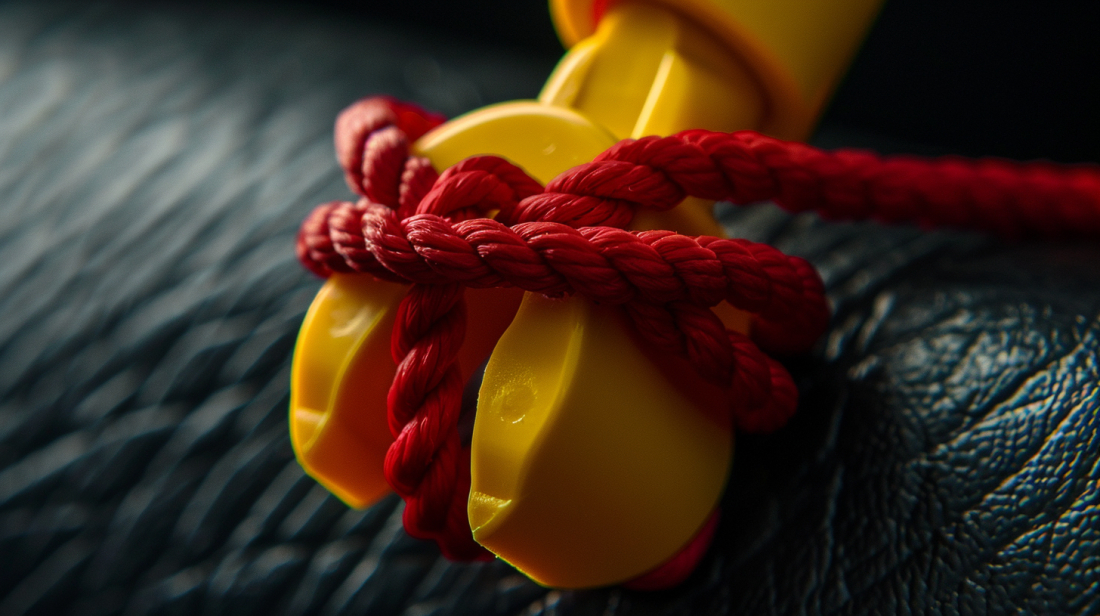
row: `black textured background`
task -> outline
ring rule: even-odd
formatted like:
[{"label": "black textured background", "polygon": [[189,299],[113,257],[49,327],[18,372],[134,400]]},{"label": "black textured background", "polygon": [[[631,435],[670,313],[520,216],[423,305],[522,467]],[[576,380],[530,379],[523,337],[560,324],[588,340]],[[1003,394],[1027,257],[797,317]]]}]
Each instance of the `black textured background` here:
[{"label": "black textured background", "polygon": [[[298,324],[319,283],[295,265],[291,245],[297,224],[314,203],[347,195],[331,151],[331,122],[339,109],[362,94],[387,93],[454,114],[494,101],[534,96],[556,58],[541,5],[513,2],[503,11],[534,16],[502,33],[492,3],[423,2],[412,8],[368,2],[209,4],[0,1],[0,614],[895,614],[1100,614],[1100,436],[1097,415],[1100,250],[1090,245],[1004,244],[972,235],[825,223],[808,216],[792,218],[769,206],[720,211],[732,232],[807,257],[822,271],[836,312],[832,329],[813,356],[790,363],[803,388],[803,407],[793,424],[775,436],[741,438],[717,542],[689,583],[664,593],[545,591],[500,563],[453,566],[400,530],[400,505],[392,498],[365,512],[350,511],[300,472],[286,434],[288,362]],[[1097,160],[1096,97],[1095,49],[1081,40],[1096,4],[1007,2],[988,20],[988,37],[946,36],[984,3],[966,3],[925,47],[913,47],[947,5],[893,2],[833,107],[818,142]],[[954,45],[973,68],[1029,10],[1033,27],[1062,18],[1065,36],[1018,42],[1015,48],[1082,51],[1041,77],[1078,97],[1016,97],[984,115],[985,127],[1002,122],[1012,140],[944,132],[929,90],[957,97],[966,116],[974,100],[933,74],[902,85],[882,75],[893,62],[919,63]],[[1008,69],[984,59],[993,76]]]}]

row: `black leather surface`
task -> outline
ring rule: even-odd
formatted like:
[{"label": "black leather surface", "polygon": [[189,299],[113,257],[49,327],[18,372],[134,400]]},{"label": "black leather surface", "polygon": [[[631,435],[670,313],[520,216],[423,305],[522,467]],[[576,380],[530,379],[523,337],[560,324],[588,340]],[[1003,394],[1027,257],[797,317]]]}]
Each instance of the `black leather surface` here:
[{"label": "black leather surface", "polygon": [[[293,260],[292,237],[301,218],[315,203],[347,195],[331,151],[330,123],[339,109],[358,96],[383,91],[452,114],[490,102],[534,95],[549,68],[542,58],[309,9],[146,7],[0,1],[0,614],[350,614],[1096,614],[1100,612],[1100,439],[1097,415],[1100,249],[1090,245],[1006,244],[972,235],[792,218],[767,205],[722,213],[732,232],[809,258],[822,272],[835,308],[833,327],[813,356],[790,361],[804,392],[795,423],[776,435],[741,438],[716,544],[692,579],[676,590],[646,594],[614,589],[564,593],[537,587],[502,563],[453,566],[400,530],[400,505],[392,498],[365,512],[350,511],[304,475],[292,458],[286,430],[288,364],[297,326],[318,285]],[[845,141],[845,133],[828,130],[830,145]]]}]

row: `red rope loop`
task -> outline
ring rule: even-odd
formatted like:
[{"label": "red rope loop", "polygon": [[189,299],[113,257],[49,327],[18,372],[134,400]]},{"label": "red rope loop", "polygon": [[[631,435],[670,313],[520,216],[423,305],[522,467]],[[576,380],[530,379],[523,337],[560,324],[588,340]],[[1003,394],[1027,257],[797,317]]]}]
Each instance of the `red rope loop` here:
[{"label": "red rope loop", "polygon": [[[389,98],[357,101],[336,122],[336,153],[352,189],[362,197],[357,203],[335,202],[319,205],[301,225],[296,253],[309,270],[322,277],[338,272],[358,272],[413,285],[401,303],[391,342],[398,369],[387,399],[390,427],[396,439],[386,456],[386,479],[406,499],[405,526],[413,536],[435,539],[449,559],[473,559],[489,557],[471,538],[465,511],[469,485],[469,451],[460,446],[457,424],[463,386],[455,362],[465,329],[464,287],[512,286],[552,296],[576,294],[595,301],[623,306],[643,336],[657,348],[685,355],[702,375],[728,388],[735,424],[741,430],[766,431],[780,427],[796,410],[797,390],[785,368],[766,353],[804,353],[824,331],[829,317],[822,284],[812,265],[767,246],[742,240],[683,236],[669,231],[623,231],[639,208],[670,209],[688,196],[742,204],[770,200],[793,212],[814,211],[829,219],[867,219],[989,231],[1011,237],[1030,235],[1057,237],[1100,235],[1100,170],[1093,166],[1061,167],[994,160],[887,158],[856,150],[828,152],[746,131],[729,134],[692,129],[672,136],[621,141],[592,161],[561,174],[543,188],[516,166],[495,156],[474,157],[438,174],[426,159],[410,155],[410,143],[444,119]],[[723,301],[755,315],[750,336],[728,331],[709,308]]]}]

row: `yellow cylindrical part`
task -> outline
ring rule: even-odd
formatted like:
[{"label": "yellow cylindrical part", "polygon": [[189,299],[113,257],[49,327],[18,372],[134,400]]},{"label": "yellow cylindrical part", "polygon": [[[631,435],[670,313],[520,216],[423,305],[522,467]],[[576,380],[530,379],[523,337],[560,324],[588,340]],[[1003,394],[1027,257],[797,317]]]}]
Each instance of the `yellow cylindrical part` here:
[{"label": "yellow cylindrical part", "polygon": [[[597,35],[603,24],[598,18],[607,19],[616,11],[627,7],[642,6],[669,11],[720,43],[726,55],[737,59],[760,87],[764,98],[765,111],[761,122],[738,127],[756,129],[785,139],[804,139],[808,137],[832,91],[845,71],[879,10],[884,0],[669,0],[646,0],[642,2],[595,0],[550,0],[551,12],[559,34],[566,46],[585,52],[584,40]],[[718,93],[714,97],[730,102]],[[605,88],[614,87],[614,79]]]},{"label": "yellow cylindrical part", "polygon": [[[702,380],[682,359],[660,357],[648,350],[616,308],[596,307],[581,298],[554,300],[526,293],[521,308],[489,358],[480,392],[471,453],[472,484],[468,510],[475,539],[538,582],[549,586],[588,587],[624,582],[661,564],[687,543],[705,522],[722,494],[733,445],[724,391]],[[455,119],[422,137],[414,147],[439,169],[488,151],[513,161],[543,183],[569,168],[592,159],[617,141],[611,132],[585,115],[567,107],[533,102],[512,102],[485,108]],[[673,229],[691,235],[721,235],[707,202],[692,200],[670,211],[642,213],[635,221],[636,228]],[[747,332],[749,316],[726,305],[720,312],[728,327]]]}]

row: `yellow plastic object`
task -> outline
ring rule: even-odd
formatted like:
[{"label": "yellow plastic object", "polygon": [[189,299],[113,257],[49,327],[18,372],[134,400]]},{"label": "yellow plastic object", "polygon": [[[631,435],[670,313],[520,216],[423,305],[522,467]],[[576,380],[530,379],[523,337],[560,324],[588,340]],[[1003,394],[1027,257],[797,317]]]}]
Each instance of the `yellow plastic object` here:
[{"label": "yellow plastic object", "polygon": [[490,154],[503,157],[519,165],[530,175],[544,184],[563,171],[590,161],[617,141],[613,135],[576,111],[562,107],[546,105],[531,101],[518,101],[489,106],[454,119],[426,134],[414,145],[418,153],[430,159],[436,168],[442,170],[471,156]]},{"label": "yellow plastic object", "polygon": [[[592,587],[624,581],[660,565],[685,545],[708,518],[722,492],[732,449],[732,433],[724,415],[728,402],[717,388],[702,381],[678,359],[653,357],[612,309],[594,307],[580,298],[552,301],[529,294],[486,367],[471,453],[472,489],[468,512],[476,540],[538,582],[549,586]],[[503,154],[544,182],[572,165],[589,160],[618,138],[670,133],[693,127],[727,131],[756,125],[762,112],[758,88],[735,60],[704,32],[659,8],[623,4],[607,17],[601,32],[560,65],[540,96],[540,103],[510,103],[469,114],[426,135],[416,147],[440,166],[485,151]],[[691,198],[670,212],[639,212],[633,227],[670,229],[692,235],[722,235],[708,202]],[[563,144],[578,143],[585,149],[597,134],[609,140],[577,161],[560,155]],[[719,312],[729,328],[747,332],[749,316],[724,305]]]},{"label": "yellow plastic object", "polygon": [[708,518],[723,491],[733,448],[723,393],[674,359],[655,357],[633,338],[620,310],[579,300],[555,300],[528,294],[514,322],[538,325],[508,328],[489,360],[480,392],[472,446],[473,484],[468,511],[475,539],[542,585],[578,588],[615,584],[638,576],[674,555]]},{"label": "yellow plastic object", "polygon": [[[382,472],[385,455],[393,440],[386,419],[386,396],[396,370],[390,351],[390,337],[398,304],[409,288],[404,285],[375,280],[369,276],[335,275],[328,280],[311,304],[297,339],[291,374],[290,427],[292,446],[304,470],[351,507],[367,507],[390,490]],[[482,364],[517,309],[522,294],[514,289],[467,290],[468,320],[466,340],[459,356],[459,365],[466,379]]]},{"label": "yellow plastic object", "polygon": [[[645,5],[626,1],[584,0],[550,0],[551,12],[560,36],[571,51],[562,66],[574,61],[570,56],[590,54],[588,43],[583,41],[597,38],[617,12],[647,5],[657,7],[679,16],[681,22],[695,24],[694,28],[707,32],[724,47],[725,53],[739,60],[764,93],[765,114],[760,124],[747,124],[737,128],[755,128],[785,139],[805,139],[814,125],[833,88],[846,69],[884,0],[646,0]],[[595,13],[596,3],[611,6],[597,26]],[[613,76],[599,78],[603,88],[614,88],[619,80]],[[707,96],[722,102],[729,102],[724,93]],[[636,38],[640,45],[644,38]]]}]

